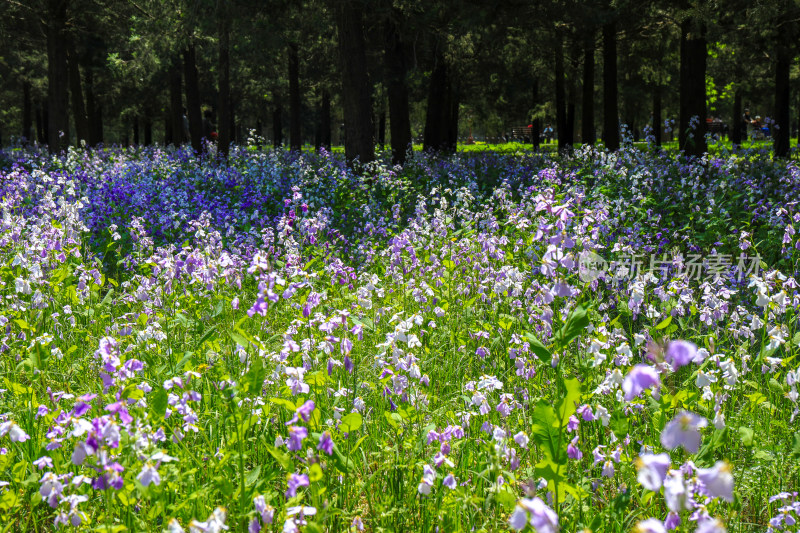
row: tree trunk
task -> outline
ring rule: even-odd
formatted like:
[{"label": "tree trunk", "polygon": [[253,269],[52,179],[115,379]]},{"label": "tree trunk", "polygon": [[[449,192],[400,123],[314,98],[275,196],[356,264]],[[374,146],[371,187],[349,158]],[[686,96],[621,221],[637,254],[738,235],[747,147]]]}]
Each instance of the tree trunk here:
[{"label": "tree trunk", "polygon": [[566,120],[565,146],[568,150],[572,150],[574,143],[575,119],[575,110],[576,106],[573,98],[569,98],[567,103]]},{"label": "tree trunk", "polygon": [[406,159],[406,153],[411,142],[411,136],[409,112],[409,101],[407,79],[407,64],[404,44],[399,31],[395,23],[390,18],[386,23],[385,31],[384,50],[385,75],[388,94],[392,163],[403,165]]},{"label": "tree trunk", "polygon": [[738,86],[735,92],[734,97],[732,119],[732,126],[731,141],[733,145],[737,146],[742,144],[743,136],[747,133],[743,123],[742,100],[742,95],[741,90]]},{"label": "tree trunk", "polygon": [[43,107],[41,102],[37,100],[35,103],[35,118],[36,134],[38,142],[41,146],[47,142],[46,127],[47,117],[42,115],[44,114]]},{"label": "tree trunk", "polygon": [[288,47],[288,66],[289,88],[290,126],[290,149],[300,151],[302,146],[301,127],[301,105],[299,79],[299,62],[297,44],[291,43]]},{"label": "tree trunk", "polygon": [[788,156],[790,145],[791,128],[790,121],[790,75],[792,56],[784,41],[780,41],[777,48],[775,72],[775,123],[773,128],[774,146],[774,156],[781,158]]},{"label": "tree trunk", "polygon": [[707,151],[705,136],[706,130],[706,105],[705,82],[707,51],[705,36],[705,29],[702,23],[694,23],[692,19],[688,18],[681,25],[680,56],[680,98],[678,131],[679,137],[679,148],[688,155],[700,157]]},{"label": "tree trunk", "polygon": [[449,113],[447,125],[446,146],[446,151],[454,153],[457,149],[459,113],[460,104],[459,91],[453,82],[451,82],[451,91],[449,97]]},{"label": "tree trunk", "polygon": [[582,92],[581,142],[585,144],[593,145],[595,141],[594,110],[594,76],[595,54],[595,33],[593,28],[587,32],[585,40],[584,47],[583,81]]},{"label": "tree trunk", "polygon": [[30,91],[31,85],[29,81],[23,81],[23,105],[22,128],[22,136],[26,144],[32,141],[32,108]]},{"label": "tree trunk", "polygon": [[225,2],[219,1],[218,6],[218,18],[219,22],[218,67],[219,71],[218,88],[219,95],[218,106],[218,145],[220,154],[227,157],[233,134],[232,122],[230,86],[230,19],[228,15]]},{"label": "tree trunk", "polygon": [[148,111],[143,119],[144,141],[144,146],[152,146],[152,133],[153,129],[152,114]]},{"label": "tree trunk", "polygon": [[281,147],[283,143],[282,118],[283,111],[281,102],[280,95],[276,95],[275,107],[272,114],[273,130],[273,143],[274,147]]},{"label": "tree trunk", "polygon": [[361,6],[352,0],[340,0],[336,2],[335,12],[338,31],[340,60],[342,77],[342,91],[345,131],[345,154],[349,165],[357,158],[362,165],[374,159],[373,131],[371,117],[371,89],[368,77]]},{"label": "tree trunk", "polygon": [[163,143],[165,147],[171,144],[173,136],[172,127],[171,117],[168,111],[164,115],[163,119],[164,121],[164,138]]},{"label": "tree trunk", "polygon": [[617,56],[616,23],[612,21],[605,24],[602,31],[603,37],[603,128],[602,139],[607,150],[614,151],[620,148],[617,72]]},{"label": "tree trunk", "polygon": [[133,117],[133,142],[134,146],[138,147],[140,143],[139,140],[139,123],[138,116]]},{"label": "tree trunk", "polygon": [[50,137],[49,114],[49,106],[45,105],[42,110],[43,118],[43,140],[42,144],[49,142]]},{"label": "tree trunk", "polygon": [[170,105],[170,119],[172,132],[171,141],[175,146],[179,146],[188,140],[184,136],[183,110],[182,99],[182,78],[180,61],[176,59],[171,67],[169,77]]},{"label": "tree trunk", "polygon": [[[532,129],[531,133],[533,150],[538,151],[540,146],[540,141],[541,123],[538,115],[532,120]],[[539,82],[538,78],[534,78],[532,85],[532,95],[534,114],[539,104]]]},{"label": "tree trunk", "polygon": [[187,110],[191,142],[193,149],[199,154],[202,150],[202,120],[201,113],[198,74],[196,64],[196,48],[193,43],[183,52],[184,64],[184,70]]},{"label": "tree trunk", "polygon": [[330,152],[331,144],[331,119],[330,98],[330,94],[327,89],[323,89],[322,93],[321,114],[320,122],[321,130],[321,146]]},{"label": "tree trunk", "polygon": [[89,142],[89,123],[84,102],[79,63],[74,43],[70,38],[67,51],[68,61],[69,79],[73,117],[74,119],[76,135],[76,144],[80,146],[81,141]]},{"label": "tree trunk", "polygon": [[94,89],[93,70],[91,65],[85,65],[84,68],[86,83],[86,111],[88,123],[89,146],[97,146],[103,142],[102,121],[101,107],[97,103],[95,98]]},{"label": "tree trunk", "polygon": [[[425,150],[448,151],[454,151],[456,146],[452,143],[451,134],[453,119],[453,112],[457,110],[457,102],[454,108],[454,94],[450,70],[441,49],[437,43],[436,59],[429,84],[429,92],[426,111],[426,120],[423,143]],[[454,120],[457,122],[457,115]]]},{"label": "tree trunk", "polygon": [[563,44],[563,36],[559,33],[556,38],[555,52],[555,89],[556,123],[557,133],[558,151],[562,152],[568,149],[567,134],[567,119],[566,114],[565,91],[564,55]]},{"label": "tree trunk", "polygon": [[662,104],[661,87],[655,86],[653,89],[653,134],[655,141],[655,145],[660,147],[662,144],[662,132],[663,128],[662,119]]},{"label": "tree trunk", "polygon": [[65,149],[69,146],[68,85],[69,81],[66,48],[66,24],[68,0],[48,0],[48,17],[46,30],[48,65],[48,143],[51,151],[55,152]]}]

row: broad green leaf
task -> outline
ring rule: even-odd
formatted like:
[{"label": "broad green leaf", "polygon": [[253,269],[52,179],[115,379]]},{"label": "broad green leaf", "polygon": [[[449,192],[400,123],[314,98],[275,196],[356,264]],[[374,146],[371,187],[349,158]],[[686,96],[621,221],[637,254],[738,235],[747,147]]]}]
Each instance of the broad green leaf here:
[{"label": "broad green leaf", "polygon": [[538,356],[541,361],[545,363],[549,363],[552,359],[552,354],[544,345],[533,333],[529,332],[525,332],[524,335],[525,339],[529,342],[531,350]]},{"label": "broad green leaf", "polygon": [[665,328],[671,324],[672,320],[672,315],[669,315],[657,325],[655,326],[655,330],[661,330]]},{"label": "broad green leaf", "polygon": [[261,393],[266,375],[266,369],[264,368],[262,359],[257,356],[253,358],[250,368],[243,378],[241,383],[244,391],[249,394],[259,394]]},{"label": "broad green leaf", "polygon": [[557,351],[563,350],[569,343],[572,340],[581,334],[588,326],[590,322],[587,314],[587,310],[581,305],[577,305],[569,314],[563,326],[554,336],[554,344]]},{"label": "broad green leaf", "polygon": [[166,390],[159,387],[153,394],[150,402],[151,410],[156,419],[160,420],[164,418],[168,404],[168,394]]},{"label": "broad green leaf", "polygon": [[354,412],[349,414],[342,418],[340,427],[341,431],[346,433],[350,433],[357,430],[361,427],[362,423],[362,418],[361,414],[357,412]]}]

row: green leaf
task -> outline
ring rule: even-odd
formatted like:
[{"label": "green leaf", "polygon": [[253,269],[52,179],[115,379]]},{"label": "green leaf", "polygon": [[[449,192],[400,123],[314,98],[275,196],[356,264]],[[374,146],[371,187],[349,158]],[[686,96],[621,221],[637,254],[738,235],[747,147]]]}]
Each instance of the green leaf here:
[{"label": "green leaf", "polygon": [[794,441],[792,449],[792,455],[795,456],[800,457],[800,432],[799,432],[794,435]]},{"label": "green leaf", "polygon": [[665,328],[671,324],[672,320],[672,315],[669,315],[657,325],[655,326],[655,330],[661,330]]},{"label": "green leaf", "polygon": [[581,305],[577,305],[570,313],[561,329],[554,335],[554,344],[558,351],[563,350],[569,343],[572,340],[582,333],[588,326],[590,322],[587,314],[587,310]]},{"label": "green leaf", "polygon": [[754,432],[751,428],[743,426],[739,426],[738,430],[742,444],[749,447],[753,445]]},{"label": "green leaf", "polygon": [[241,383],[244,391],[249,394],[259,394],[261,393],[266,375],[266,369],[264,368],[262,358],[255,356],[251,363],[250,368],[243,378]]},{"label": "green leaf", "polygon": [[552,462],[559,465],[567,462],[566,446],[567,448],[566,438],[560,431],[561,426],[555,411],[550,403],[545,400],[540,400],[535,406],[532,417],[532,438],[544,452],[546,457]]},{"label": "green leaf", "polygon": [[359,412],[354,412],[349,414],[342,418],[340,427],[341,431],[346,433],[350,433],[357,430],[361,427],[363,418]]},{"label": "green leaf", "polygon": [[609,426],[615,435],[622,440],[629,434],[629,421],[627,416],[620,410],[615,410],[612,414],[610,419]]},{"label": "green leaf", "polygon": [[122,391],[121,396],[122,399],[129,399],[138,400],[144,397],[144,392],[135,384],[130,384]]},{"label": "green leaf", "polygon": [[552,359],[552,354],[544,345],[533,333],[529,332],[525,332],[524,336],[530,345],[531,350],[545,363],[549,363]]},{"label": "green leaf", "polygon": [[291,458],[287,454],[271,445],[266,445],[266,449],[269,454],[288,472],[293,471],[293,468]]},{"label": "green leaf", "polygon": [[160,387],[153,395],[150,402],[151,411],[155,417],[159,420],[164,418],[168,404],[168,394],[166,390]]}]

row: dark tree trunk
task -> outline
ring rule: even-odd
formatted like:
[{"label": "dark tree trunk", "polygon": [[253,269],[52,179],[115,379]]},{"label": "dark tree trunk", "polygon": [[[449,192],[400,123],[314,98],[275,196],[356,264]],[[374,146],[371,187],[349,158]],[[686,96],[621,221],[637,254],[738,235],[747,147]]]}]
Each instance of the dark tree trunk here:
[{"label": "dark tree trunk", "polygon": [[373,130],[371,116],[371,89],[368,76],[361,6],[352,0],[341,0],[336,2],[335,12],[338,31],[339,49],[342,79],[342,93],[345,129],[345,154],[349,165],[357,158],[362,165],[374,160]]},{"label": "dark tree trunk", "polygon": [[290,127],[290,149],[300,151],[302,146],[301,127],[301,106],[299,76],[299,62],[297,45],[293,43],[288,45],[288,65],[289,87]]},{"label": "dark tree trunk", "polygon": [[331,119],[330,98],[330,94],[327,89],[323,89],[322,93],[321,112],[320,122],[321,132],[321,147],[323,147],[329,151],[331,147]]},{"label": "dark tree trunk", "polygon": [[731,141],[733,145],[741,145],[742,143],[743,137],[746,133],[745,125],[743,124],[742,99],[741,89],[737,87],[734,96],[732,119],[732,126]]},{"label": "dark tree trunk", "polygon": [[565,94],[564,50],[563,49],[563,38],[559,33],[556,38],[555,53],[555,96],[557,139],[559,153],[568,149],[567,134],[567,124]]},{"label": "dark tree trunk", "polygon": [[38,99],[35,103],[35,121],[36,133],[37,139],[39,144],[45,144],[47,140],[46,129],[47,117],[44,113],[42,103]]},{"label": "dark tree trunk", "polygon": [[282,146],[283,142],[282,119],[283,110],[281,101],[279,95],[276,95],[275,107],[272,114],[273,132],[273,143],[274,147],[278,147]]},{"label": "dark tree trunk", "polygon": [[384,51],[385,73],[388,97],[392,159],[393,164],[404,165],[406,158],[406,153],[411,142],[411,136],[409,112],[409,101],[407,79],[407,64],[404,44],[395,23],[390,19],[386,22],[385,32]]},{"label": "dark tree trunk", "polygon": [[133,142],[134,146],[138,147],[140,143],[139,134],[139,123],[138,116],[137,116],[133,118]]},{"label": "dark tree trunk", "polygon": [[22,128],[22,136],[27,144],[32,141],[32,108],[30,90],[32,85],[27,81],[23,81],[23,105]]},{"label": "dark tree trunk", "polygon": [[148,111],[143,119],[144,141],[144,145],[148,146],[152,146],[152,133],[153,129],[152,114]]},{"label": "dark tree trunk", "polygon": [[233,118],[231,110],[230,81],[230,19],[227,13],[225,2],[219,2],[218,7],[219,28],[218,63],[219,74],[218,85],[219,98],[218,103],[218,124],[219,131],[218,139],[219,153],[227,157],[233,134]]},{"label": "dark tree trunk", "polygon": [[595,55],[595,32],[591,28],[587,33],[584,45],[584,54],[583,75],[582,96],[581,141],[585,144],[593,145],[595,141],[594,110],[594,77]]},{"label": "dark tree trunk", "polygon": [[386,120],[387,116],[385,108],[381,110],[378,121],[378,143],[382,150],[385,148],[386,132]]},{"label": "dark tree trunk", "polygon": [[102,121],[102,117],[101,108],[96,101],[94,90],[94,86],[93,71],[90,65],[85,66],[86,92],[86,111],[88,123],[89,143],[92,146],[97,146],[103,142]]},{"label": "dark tree trunk", "polygon": [[317,106],[315,114],[314,143],[314,148],[316,152],[320,151],[322,144],[322,126],[321,122],[322,112],[322,103],[321,99],[317,102]]},{"label": "dark tree trunk", "polygon": [[425,150],[454,151],[456,146],[450,142],[454,108],[457,112],[457,103],[455,109],[453,104],[454,96],[450,71],[441,49],[437,47],[435,65],[431,75],[426,113],[426,120],[423,143]]},{"label": "dark tree trunk", "polygon": [[791,128],[790,121],[790,75],[792,56],[786,44],[782,40],[777,47],[775,74],[775,124],[773,128],[774,144],[774,156],[782,158],[788,156],[790,145]]},{"label": "dark tree trunk", "polygon": [[50,137],[49,114],[49,106],[45,105],[42,111],[43,121],[42,125],[43,127],[43,136],[44,140],[43,143],[48,142]]},{"label": "dark tree trunk", "polygon": [[176,59],[171,68],[169,78],[170,102],[170,119],[172,132],[171,141],[175,146],[179,146],[184,142],[189,141],[185,137],[183,117],[182,92],[182,78],[180,61]]},{"label": "dark tree trunk", "polygon": [[48,143],[51,151],[59,151],[67,148],[69,144],[68,85],[69,81],[67,60],[66,31],[67,8],[68,0],[48,0],[48,17],[46,31],[47,40],[48,72]]},{"label": "dark tree trunk", "polygon": [[75,125],[76,137],[76,142],[79,147],[82,140],[89,143],[89,123],[84,102],[79,62],[73,39],[69,39],[68,58],[69,81],[70,87],[72,110]]},{"label": "dark tree trunk", "polygon": [[617,72],[617,48],[616,23],[612,21],[605,24],[602,31],[603,39],[603,128],[602,139],[607,150],[614,151],[620,148]]},{"label": "dark tree trunk", "polygon": [[172,125],[171,118],[169,112],[166,112],[163,118],[164,120],[164,136],[163,143],[165,147],[172,143]]},{"label": "dark tree trunk", "polygon": [[[532,122],[532,129],[531,133],[532,139],[533,150],[538,151],[540,144],[541,121],[537,115]],[[534,112],[539,105],[539,82],[538,78],[534,78],[532,85],[532,100]]]},{"label": "dark tree trunk", "polygon": [[458,127],[460,102],[458,89],[453,85],[451,88],[449,103],[449,114],[447,126],[446,147],[447,151],[451,152],[455,152],[457,148],[458,136]]},{"label": "dark tree trunk", "polygon": [[652,126],[653,130],[653,134],[656,146],[662,146],[662,132],[663,128],[662,119],[662,104],[661,87],[655,86],[653,89],[653,122]]},{"label": "dark tree trunk", "polygon": [[193,149],[198,153],[202,152],[202,119],[201,114],[198,75],[196,64],[196,48],[193,43],[183,52],[184,62],[184,70],[187,110],[191,142]]},{"label": "dark tree trunk", "polygon": [[684,150],[687,155],[702,156],[707,150],[705,137],[706,129],[706,104],[705,81],[707,51],[704,25],[689,18],[681,23],[680,58],[680,99],[678,129],[680,149]]},{"label": "dark tree trunk", "polygon": [[566,123],[565,146],[568,150],[572,150],[574,143],[575,110],[576,106],[572,97],[568,99],[566,118]]}]

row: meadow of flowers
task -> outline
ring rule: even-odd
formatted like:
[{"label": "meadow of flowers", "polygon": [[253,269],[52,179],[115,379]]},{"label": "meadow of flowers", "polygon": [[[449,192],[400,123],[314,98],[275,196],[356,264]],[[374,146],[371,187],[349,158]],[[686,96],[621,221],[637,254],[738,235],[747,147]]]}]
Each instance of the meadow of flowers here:
[{"label": "meadow of flowers", "polygon": [[338,158],[241,147],[226,162],[176,149],[73,151],[58,156],[32,151],[0,151],[0,353],[0,513],[4,531],[474,531],[713,532],[798,531],[800,476],[798,273],[800,254],[800,167],[754,150],[691,161],[630,146],[614,155],[585,148],[568,158],[531,154],[473,154],[439,157],[417,153],[403,170],[381,162],[355,174]]}]

